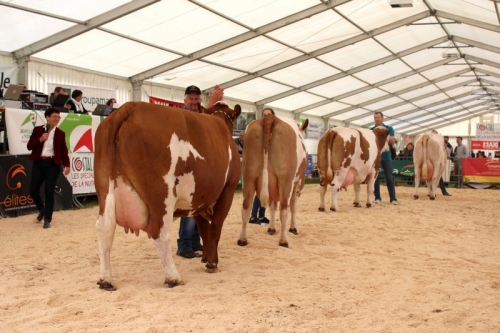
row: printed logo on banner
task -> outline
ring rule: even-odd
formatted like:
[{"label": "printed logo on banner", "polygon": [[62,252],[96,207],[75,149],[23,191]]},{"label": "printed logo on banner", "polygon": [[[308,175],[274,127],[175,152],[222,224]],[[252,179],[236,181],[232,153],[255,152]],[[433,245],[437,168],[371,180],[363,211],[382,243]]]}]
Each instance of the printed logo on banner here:
[{"label": "printed logo on banner", "polygon": [[[61,121],[58,127],[66,133],[66,143],[70,152],[76,152],[80,151],[85,152],[93,152],[92,118],[91,116],[87,115],[82,115],[71,113],[72,114],[67,114],[65,118]],[[71,144],[73,141],[74,145]]]},{"label": "printed logo on banner", "polygon": [[4,206],[6,211],[14,209],[18,209],[26,207],[27,208],[35,204],[30,195],[20,195],[15,193],[15,191],[23,189],[23,185],[28,185],[29,180],[27,175],[25,171],[25,167],[20,164],[14,164],[8,171],[6,177],[6,182],[7,186],[12,192],[8,193],[3,199],[0,204]]},{"label": "printed logo on banner", "polygon": [[95,193],[94,175],[93,168],[93,154],[75,154],[75,156],[71,156],[71,168],[72,172],[69,180],[73,189],[73,193],[77,194],[82,193]]},{"label": "printed logo on banner", "polygon": [[[20,129],[21,139],[23,143],[27,143],[33,131],[33,129],[36,125],[38,114],[35,112],[30,112],[23,121],[20,126]],[[25,125],[29,124],[32,126],[27,126]]]}]

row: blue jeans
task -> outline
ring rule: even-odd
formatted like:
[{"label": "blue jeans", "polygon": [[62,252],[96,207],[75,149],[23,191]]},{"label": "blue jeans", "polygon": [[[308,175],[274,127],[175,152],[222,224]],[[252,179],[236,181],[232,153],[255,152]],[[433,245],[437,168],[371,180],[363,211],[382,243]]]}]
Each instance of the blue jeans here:
[{"label": "blue jeans", "polygon": [[257,218],[257,213],[259,214],[258,218],[263,218],[265,215],[265,208],[261,207],[261,203],[259,198],[256,195],[254,198],[252,210],[251,215],[251,217]]},{"label": "blue jeans", "polygon": [[177,241],[178,248],[178,252],[183,252],[192,251],[196,248],[200,246],[200,238],[197,227],[195,221],[193,217],[182,217],[180,220],[179,234],[179,238]]},{"label": "blue jeans", "polygon": [[[392,173],[392,160],[382,160],[381,165],[383,168],[385,179],[389,193],[390,197],[390,201],[397,201],[395,189],[395,185]],[[375,199],[381,199],[380,192],[380,184],[379,177],[377,177],[377,178],[374,185],[374,191]]]}]

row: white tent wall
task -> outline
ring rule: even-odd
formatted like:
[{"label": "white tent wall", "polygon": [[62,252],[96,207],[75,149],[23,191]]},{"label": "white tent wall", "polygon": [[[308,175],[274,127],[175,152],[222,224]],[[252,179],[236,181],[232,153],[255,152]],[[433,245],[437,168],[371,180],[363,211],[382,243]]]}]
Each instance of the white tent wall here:
[{"label": "white tent wall", "polygon": [[14,64],[15,62],[14,57],[13,59],[12,55],[4,54],[0,53],[0,63],[5,64]]},{"label": "white tent wall", "polygon": [[120,105],[128,101],[132,100],[132,86],[127,78],[121,78],[97,74],[56,65],[31,60],[28,64],[27,82],[26,85],[28,89],[35,90],[49,95],[48,86],[49,83],[60,84],[61,86],[68,85],[86,87],[100,89],[115,90],[117,101]]}]

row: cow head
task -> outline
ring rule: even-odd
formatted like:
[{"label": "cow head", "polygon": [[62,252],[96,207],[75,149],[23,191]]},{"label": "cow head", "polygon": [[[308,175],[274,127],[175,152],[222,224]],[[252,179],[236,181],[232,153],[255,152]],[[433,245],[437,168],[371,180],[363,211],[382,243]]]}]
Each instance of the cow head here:
[{"label": "cow head", "polygon": [[226,123],[231,134],[233,132],[233,128],[234,122],[241,113],[241,109],[240,105],[236,104],[233,111],[225,102],[221,101],[216,103],[211,107],[206,109],[200,106],[201,113],[212,115],[221,119]]},{"label": "cow head", "polygon": [[373,131],[376,137],[377,141],[377,146],[380,152],[384,152],[389,151],[389,138],[390,138],[388,129],[383,126],[377,126]]}]

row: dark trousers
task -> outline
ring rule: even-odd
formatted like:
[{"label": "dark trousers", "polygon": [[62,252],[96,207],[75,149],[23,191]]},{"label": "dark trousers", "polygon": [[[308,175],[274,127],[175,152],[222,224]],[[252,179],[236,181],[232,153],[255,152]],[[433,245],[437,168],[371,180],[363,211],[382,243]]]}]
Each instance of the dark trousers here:
[{"label": "dark trousers", "polygon": [[[397,200],[396,195],[395,189],[395,185],[392,173],[392,161],[390,160],[382,160],[381,165],[383,168],[385,179],[387,186],[391,202],[395,200]],[[374,185],[374,193],[375,199],[381,199],[380,192],[380,181],[378,176],[377,178]]]},{"label": "dark trousers", "polygon": [[442,177],[441,177],[439,181],[439,188],[440,188],[443,195],[447,193],[447,191],[445,185],[445,184]]},{"label": "dark trousers", "polygon": [[[60,166],[56,164],[52,157],[51,159],[39,160],[34,162],[33,165],[32,175],[30,185],[30,195],[33,199],[38,210],[43,213],[45,223],[46,222],[51,222],[54,208],[54,193],[57,180],[61,171]],[[45,206],[40,195],[40,188],[45,180]]]},{"label": "dark trousers", "polygon": [[[265,210],[267,210],[263,207],[261,207],[261,203],[259,198],[257,197],[259,196],[255,196],[254,198],[252,210],[251,215],[251,217],[257,218],[263,218],[265,215]],[[258,217],[257,215],[258,213]]]},{"label": "dark trousers", "polygon": [[179,234],[179,238],[177,241],[178,248],[178,252],[183,252],[192,251],[200,246],[200,238],[198,230],[195,221],[193,217],[182,217],[180,220]]}]

